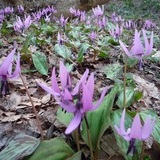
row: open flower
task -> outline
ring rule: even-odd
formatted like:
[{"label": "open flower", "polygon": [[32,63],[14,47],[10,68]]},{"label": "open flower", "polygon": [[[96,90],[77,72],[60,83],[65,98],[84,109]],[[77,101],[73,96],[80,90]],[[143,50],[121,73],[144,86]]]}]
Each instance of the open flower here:
[{"label": "open flower", "polygon": [[150,114],[147,119],[145,121],[143,125],[141,123],[140,117],[138,113],[136,115],[133,120],[133,122],[131,128],[128,128],[126,132],[125,125],[125,114],[126,110],[124,108],[120,122],[120,127],[119,127],[116,125],[114,126],[116,131],[118,131],[116,132],[126,140],[130,142],[130,144],[127,152],[129,153],[130,151],[135,152],[132,150],[136,150],[134,149],[135,147],[135,140],[137,139],[143,141],[145,141],[151,134],[153,130],[156,118],[155,120],[155,118],[151,118]]},{"label": "open flower", "polygon": [[102,8],[98,5],[98,6],[92,9],[93,13],[96,18],[98,18],[103,15],[104,11],[104,8],[100,9]]},{"label": "open flower", "polygon": [[121,26],[120,28],[117,23],[116,27],[110,30],[109,31],[110,35],[114,37],[116,39],[118,39],[120,35],[121,35],[123,31],[123,27]]},{"label": "open flower", "polygon": [[138,32],[136,29],[135,32],[133,46],[132,46],[130,51],[129,51],[121,40],[119,42],[121,46],[125,52],[129,57],[133,57],[138,59],[139,61],[139,69],[142,70],[143,70],[142,66],[143,64],[142,60],[144,56],[148,56],[152,51],[153,47],[153,32],[151,32],[150,42],[149,42],[147,37],[146,34],[145,30],[142,30],[143,35],[144,39],[144,46],[141,40],[140,35],[141,32]]},{"label": "open flower", "polygon": [[[11,52],[2,63],[0,67],[0,95],[1,97],[7,94],[9,91],[7,80],[9,78],[17,78],[19,76],[20,70],[20,56],[19,52],[17,58],[14,65],[14,61],[14,56],[16,49],[13,49]],[[15,64],[15,69],[13,73],[13,64],[14,66]]]},{"label": "open flower", "polygon": [[22,32],[28,28],[29,28],[29,27],[31,24],[32,22],[30,14],[29,16],[26,17],[25,15],[24,21],[23,19],[22,21],[20,17],[17,17],[17,19],[15,23],[14,24],[14,30],[20,32]]},{"label": "open flower", "polygon": [[69,134],[77,128],[80,124],[84,116],[87,111],[91,111],[95,109],[99,106],[103,99],[107,90],[106,88],[102,93],[100,98],[95,105],[92,101],[93,100],[94,86],[94,77],[93,72],[89,77],[87,81],[87,79],[89,72],[88,68],[82,76],[74,88],[72,88],[71,79],[69,73],[66,68],[62,62],[60,62],[60,75],[61,87],[59,87],[56,79],[55,68],[53,68],[51,81],[52,85],[51,87],[46,86],[45,84],[39,83],[38,83],[46,92],[51,93],[62,108],[66,111],[74,114],[74,116],[70,123],[65,132],[67,134]]}]

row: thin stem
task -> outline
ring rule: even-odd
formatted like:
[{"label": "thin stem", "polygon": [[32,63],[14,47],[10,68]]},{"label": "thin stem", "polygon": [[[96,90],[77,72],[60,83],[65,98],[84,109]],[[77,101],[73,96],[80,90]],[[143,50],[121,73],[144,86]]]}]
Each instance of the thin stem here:
[{"label": "thin stem", "polygon": [[98,160],[98,148],[97,146],[94,154],[94,160]]},{"label": "thin stem", "polygon": [[124,77],[123,75],[124,81],[124,94],[123,105],[125,109],[126,107],[126,76],[127,64],[127,60],[125,55],[125,59],[124,70]]},{"label": "thin stem", "polygon": [[28,90],[24,80],[21,74],[20,73],[20,77],[24,86],[26,90],[26,92],[28,96],[32,106],[34,113],[36,117],[38,127],[41,135],[41,139],[43,140],[44,139],[43,132],[39,118],[35,107],[31,97]]},{"label": "thin stem", "polygon": [[78,151],[80,151],[79,136],[78,129],[78,127],[75,131],[75,136],[77,148]]},{"label": "thin stem", "polygon": [[142,150],[140,156],[140,160],[143,160],[144,152],[145,147],[145,143],[143,141],[142,144]]},{"label": "thin stem", "polygon": [[91,160],[97,160],[95,159],[94,158],[92,147],[91,138],[89,127],[89,125],[87,119],[87,118],[88,117],[84,116],[85,121],[87,130],[88,141],[91,155]]}]

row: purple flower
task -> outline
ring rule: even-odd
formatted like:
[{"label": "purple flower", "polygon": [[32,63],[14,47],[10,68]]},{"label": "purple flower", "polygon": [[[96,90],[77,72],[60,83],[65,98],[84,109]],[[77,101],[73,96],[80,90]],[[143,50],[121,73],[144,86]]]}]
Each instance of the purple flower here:
[{"label": "purple flower", "polygon": [[74,116],[70,123],[65,132],[66,134],[70,134],[73,131],[79,126],[86,112],[94,110],[99,106],[103,99],[107,90],[107,89],[104,90],[100,98],[96,104],[93,104],[92,99],[93,99],[94,87],[94,77],[93,72],[89,77],[87,81],[87,79],[89,72],[88,68],[78,82],[74,88],[72,88],[71,79],[69,73],[66,68],[62,62],[60,62],[60,75],[61,87],[59,88],[58,84],[56,79],[55,68],[53,68],[51,81],[52,85],[53,86],[49,87],[44,84],[38,82],[39,85],[47,92],[53,95],[59,104],[65,111],[70,112],[74,114]]},{"label": "purple flower", "polygon": [[24,7],[22,5],[18,5],[17,8],[19,13],[23,13],[24,11]]},{"label": "purple flower", "polygon": [[145,20],[143,27],[145,29],[149,29],[157,27],[155,26],[157,25],[150,20]]},{"label": "purple flower", "polygon": [[124,138],[125,140],[130,141],[132,139],[137,139],[143,141],[147,139],[151,135],[155,122],[155,117],[153,120],[149,115],[145,122],[143,126],[142,126],[139,114],[137,113],[133,120],[133,122],[131,128],[128,128],[126,132],[125,127],[125,114],[126,110],[124,108],[120,122],[120,128],[116,125],[115,124],[115,128],[118,134]]},{"label": "purple flower", "polygon": [[97,33],[93,31],[90,33],[89,32],[89,37],[92,42],[97,38]]},{"label": "purple flower", "polygon": [[70,14],[71,12],[74,16],[79,17],[81,16],[81,11],[78,9],[77,11],[75,8],[71,7],[70,10]]},{"label": "purple flower", "polygon": [[102,18],[98,20],[98,24],[100,28],[105,28],[105,27],[107,23],[107,19],[104,15]]},{"label": "purple flower", "polygon": [[[14,64],[14,56],[16,49],[16,48],[11,51],[11,52],[2,63],[0,67],[0,95],[1,97],[6,95],[9,91],[9,89],[7,81],[8,78],[12,78],[10,79],[17,78],[19,76],[20,70],[20,56],[19,52],[16,60]],[[12,66],[15,65],[15,69],[14,72]]]},{"label": "purple flower", "polygon": [[146,31],[144,30],[142,30],[144,41],[144,46],[141,40],[140,35],[141,32],[139,32],[136,30],[135,29],[134,41],[130,51],[128,50],[122,41],[119,41],[120,44],[123,49],[128,56],[131,57],[137,58],[139,61],[139,69],[142,70],[143,70],[142,66],[143,64],[142,59],[144,56],[148,56],[152,51],[153,47],[153,32],[151,33],[150,42],[149,42],[147,37],[146,35]]},{"label": "purple flower", "polygon": [[102,10],[101,7],[99,5],[91,10],[93,11],[95,17],[98,18],[103,15],[104,11],[104,7]]},{"label": "purple flower", "polygon": [[58,83],[56,79],[55,68],[53,68],[51,80],[52,85],[51,86],[51,87],[46,86],[45,84],[41,83],[38,82],[38,83],[41,87],[42,88],[47,92],[53,95],[54,96],[58,96],[65,97],[65,92],[70,93],[70,95],[76,95],[78,93],[79,89],[80,86],[83,81],[87,78],[89,72],[87,69],[84,74],[81,78],[79,82],[77,84],[74,89],[72,89],[71,80],[69,73],[63,63],[64,62],[60,62],[60,76],[61,86],[62,84],[61,89],[58,87]]},{"label": "purple flower", "polygon": [[133,122],[131,128],[128,128],[126,132],[125,125],[125,114],[126,110],[124,108],[120,122],[120,126],[119,128],[116,124],[114,127],[118,134],[124,138],[126,140],[130,142],[129,148],[128,149],[127,154],[131,152],[131,150],[134,154],[135,150],[135,140],[137,139],[141,141],[145,141],[151,134],[153,130],[156,118],[155,120],[155,118],[151,118],[150,114],[147,119],[145,121],[143,125],[141,123],[140,117],[138,113],[136,115],[133,120]]},{"label": "purple flower", "polygon": [[11,7],[7,6],[9,7],[4,8],[4,13],[6,14],[10,14],[14,12],[14,11],[13,7]]},{"label": "purple flower", "polygon": [[68,20],[68,18],[67,16],[66,20],[62,14],[59,21],[61,26],[64,27],[65,27]]},{"label": "purple flower", "polygon": [[[64,109],[69,112],[71,112],[75,115],[74,116],[67,128],[65,132],[65,134],[69,134],[75,130],[81,123],[81,122],[83,119],[86,112],[91,111],[92,111],[98,108],[98,107],[101,103],[102,102],[104,97],[107,90],[106,88],[102,93],[100,98],[95,105],[92,101],[93,101],[94,85],[94,75],[92,72],[88,79],[88,81],[82,83],[82,88],[81,86],[82,93],[79,93],[79,96],[76,103],[75,104],[71,104],[71,106],[63,106]],[[73,109],[74,110],[70,111],[70,107],[73,107]]]},{"label": "purple flower", "polygon": [[25,29],[26,31],[27,27],[28,29],[32,22],[30,14],[27,18],[25,15],[25,19],[22,21],[20,17],[17,17],[17,20],[14,24],[14,29],[15,31],[24,32]]},{"label": "purple flower", "polygon": [[86,12],[85,11],[81,11],[80,14],[80,21],[83,22],[86,20]]},{"label": "purple flower", "polygon": [[59,45],[63,45],[64,40],[61,33],[58,32],[57,40]]},{"label": "purple flower", "polygon": [[120,35],[121,35],[123,31],[123,27],[121,26],[120,28],[117,23],[116,27],[111,30],[109,30],[110,35],[114,37],[116,39],[118,39]]},{"label": "purple flower", "polygon": [[0,23],[2,23],[4,19],[4,14],[0,14]]},{"label": "purple flower", "polygon": [[34,21],[39,21],[40,20],[42,16],[42,12],[40,11],[33,13],[32,14]]}]

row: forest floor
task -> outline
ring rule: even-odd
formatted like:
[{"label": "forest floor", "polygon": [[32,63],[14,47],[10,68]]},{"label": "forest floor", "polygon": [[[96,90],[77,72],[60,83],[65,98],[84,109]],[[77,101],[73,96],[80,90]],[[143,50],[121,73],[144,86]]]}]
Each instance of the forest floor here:
[{"label": "forest floor", "polygon": [[[59,107],[52,96],[48,94],[37,85],[36,81],[44,81],[49,84],[51,83],[51,79],[50,79],[53,67],[55,66],[58,73],[59,67],[59,61],[65,61],[68,66],[73,69],[72,73],[73,81],[77,82],[86,69],[86,68],[95,73],[96,84],[95,88],[98,90],[95,97],[97,97],[105,86],[111,86],[116,83],[123,84],[123,51],[120,47],[117,41],[112,38],[111,42],[106,42],[111,37],[108,31],[104,30],[98,31],[99,38],[94,43],[95,50],[92,47],[85,50],[86,54],[83,55],[83,62],[76,59],[76,54],[79,54],[76,47],[72,47],[72,45],[76,45],[80,42],[76,41],[81,31],[76,23],[76,19],[70,20],[70,29],[68,33],[74,43],[67,43],[66,46],[72,48],[71,57],[67,60],[63,52],[57,55],[54,47],[57,42],[57,32],[60,31],[58,26],[41,22],[39,27],[37,24],[23,34],[14,32],[13,27],[13,23],[15,19],[15,15],[12,16],[7,18],[1,29],[0,38],[0,62],[2,62],[7,55],[13,49],[13,45],[16,40],[18,48],[17,49],[21,55],[21,67],[22,75],[39,117],[43,131],[44,137],[48,138],[59,137],[66,137],[64,133],[66,127],[56,119],[57,110]],[[114,11],[118,16],[120,15],[126,20],[132,19],[137,23],[139,28],[140,28],[145,19],[151,19],[157,26],[153,29],[154,35],[154,45],[152,54],[144,60],[144,66],[143,71],[139,71],[137,65],[137,61],[129,62],[129,66],[127,69],[127,83],[131,85],[143,94],[142,98],[136,102],[132,102],[131,107],[134,110],[153,109],[160,116],[160,16],[160,6],[157,1],[153,5],[151,1],[147,1],[142,5],[140,2],[135,4],[128,1],[119,1],[117,5],[116,0],[105,5],[105,12],[109,19]],[[26,90],[20,78],[9,81],[9,94],[1,98],[0,99],[0,150],[3,150],[10,137],[19,132],[38,138],[41,136],[33,109],[32,105],[26,93]],[[114,137],[113,133],[109,127],[105,133],[101,141],[101,151],[99,157],[100,160],[104,160],[108,158],[111,160],[118,160],[123,159],[120,155]],[[160,156],[157,142],[153,142],[152,150],[148,150],[148,152],[154,160]],[[122,37],[127,42],[132,43],[134,31],[132,32],[124,30]],[[37,56],[38,62],[44,63],[44,67],[38,68],[34,61],[32,54],[36,55],[35,52],[40,52],[41,61]],[[87,36],[88,32],[86,28],[82,37],[82,43],[86,40],[88,44]],[[101,52],[101,55],[95,57],[94,51]],[[32,34],[32,30],[37,30],[36,34]],[[72,136],[66,136],[69,140]],[[88,14],[92,14],[90,10]],[[150,28],[148,32],[150,35]],[[73,34],[71,32],[73,28]],[[116,144],[111,146],[110,144]]]}]

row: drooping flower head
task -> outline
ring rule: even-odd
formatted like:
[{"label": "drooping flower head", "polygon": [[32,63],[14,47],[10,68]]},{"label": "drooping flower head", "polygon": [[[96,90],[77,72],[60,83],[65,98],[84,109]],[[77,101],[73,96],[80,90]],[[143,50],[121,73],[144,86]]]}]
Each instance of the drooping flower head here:
[{"label": "drooping flower head", "polygon": [[94,83],[94,76],[93,72],[88,78],[89,71],[88,69],[86,70],[74,88],[72,86],[71,79],[69,73],[66,68],[62,62],[60,62],[60,72],[61,90],[59,87],[56,79],[55,68],[54,69],[53,68],[51,81],[52,85],[53,86],[49,87],[44,84],[38,82],[38,83],[46,92],[51,93],[59,104],[65,111],[70,112],[74,114],[74,116],[70,123],[65,132],[66,134],[70,134],[73,131],[80,125],[83,118],[86,112],[94,110],[99,106],[103,99],[107,90],[106,88],[102,93],[100,98],[95,105],[93,103]]},{"label": "drooping flower head", "polygon": [[103,16],[104,10],[104,8],[101,8],[98,4],[98,6],[92,9],[93,13],[96,18],[100,18],[98,17]]},{"label": "drooping flower head", "polygon": [[[20,55],[18,52],[17,58],[14,62],[14,56],[16,49],[13,49],[11,52],[2,63],[0,67],[0,95],[1,97],[5,95],[9,92],[9,89],[7,80],[8,78],[12,79],[14,78],[18,78],[20,71]],[[14,72],[13,70],[13,66],[15,66]]]},{"label": "drooping flower head", "polygon": [[17,17],[17,19],[15,23],[14,24],[14,30],[19,32],[23,32],[24,31],[28,28],[29,28],[29,27],[31,24],[32,22],[30,14],[29,16],[25,16],[24,20],[23,20],[19,17]]},{"label": "drooping flower head", "polygon": [[110,35],[114,37],[116,39],[118,39],[120,35],[121,35],[123,31],[123,27],[121,26],[119,27],[117,23],[116,27],[110,30],[109,31]]},{"label": "drooping flower head", "polygon": [[128,128],[126,132],[125,125],[125,115],[126,111],[124,108],[120,122],[120,127],[119,127],[116,125],[114,126],[116,131],[118,131],[116,132],[126,140],[130,142],[130,144],[127,152],[136,152],[134,151],[135,149],[135,140],[137,139],[141,141],[146,141],[144,140],[148,139],[152,132],[154,127],[155,122],[155,118],[151,118],[150,114],[147,119],[145,121],[143,125],[141,123],[140,117],[138,113],[136,115],[133,120],[133,122],[131,128]]},{"label": "drooping flower head", "polygon": [[151,54],[153,47],[153,32],[151,32],[150,41],[149,43],[146,33],[146,31],[144,30],[142,30],[144,41],[144,45],[141,39],[140,34],[142,32],[137,32],[139,31],[135,30],[134,41],[130,51],[129,51],[121,40],[119,42],[121,46],[125,52],[129,57],[137,58],[139,61],[139,69],[142,70],[143,70],[143,66],[142,68],[143,63],[142,60],[144,56],[149,56],[147,55]]}]

